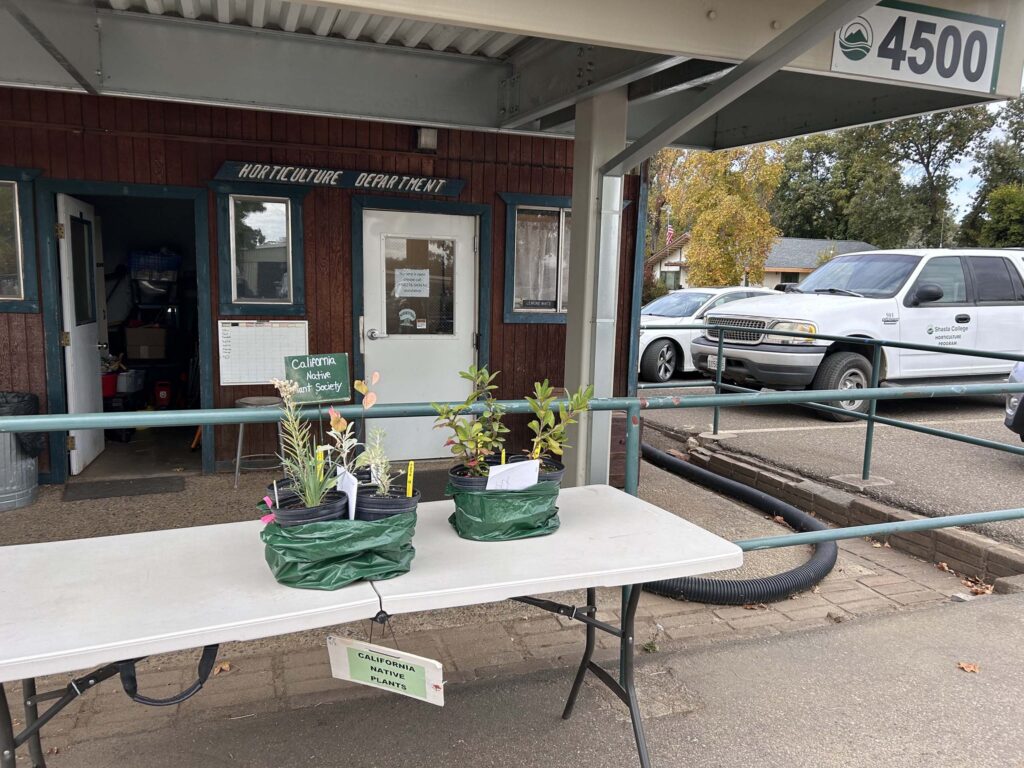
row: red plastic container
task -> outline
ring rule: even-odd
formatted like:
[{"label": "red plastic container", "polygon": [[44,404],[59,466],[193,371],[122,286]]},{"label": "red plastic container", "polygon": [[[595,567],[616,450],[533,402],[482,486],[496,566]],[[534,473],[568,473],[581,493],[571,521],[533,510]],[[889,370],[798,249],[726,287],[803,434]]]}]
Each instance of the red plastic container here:
[{"label": "red plastic container", "polygon": [[106,398],[115,396],[117,393],[117,389],[118,373],[114,372],[110,373],[101,374],[102,390],[102,397]]},{"label": "red plastic container", "polygon": [[171,406],[172,388],[171,382],[165,381],[159,381],[155,383],[153,392],[154,394],[155,407],[159,409]]}]

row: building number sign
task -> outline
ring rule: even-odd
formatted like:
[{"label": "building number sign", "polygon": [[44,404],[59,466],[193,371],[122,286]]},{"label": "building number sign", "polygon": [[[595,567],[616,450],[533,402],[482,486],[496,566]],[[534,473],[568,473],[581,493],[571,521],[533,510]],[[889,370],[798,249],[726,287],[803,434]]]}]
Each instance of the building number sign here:
[{"label": "building number sign", "polygon": [[831,71],[991,94],[996,91],[1005,21],[904,2],[887,1],[880,3],[838,30],[834,39]]}]

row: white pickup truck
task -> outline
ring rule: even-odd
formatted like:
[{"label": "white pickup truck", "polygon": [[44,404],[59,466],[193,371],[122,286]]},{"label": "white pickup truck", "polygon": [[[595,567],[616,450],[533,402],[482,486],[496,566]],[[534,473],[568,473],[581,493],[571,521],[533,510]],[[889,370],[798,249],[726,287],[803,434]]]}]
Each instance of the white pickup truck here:
[{"label": "white pickup truck", "polygon": [[[705,322],[723,327],[723,379],[744,386],[778,389],[861,389],[870,386],[872,347],[855,343],[795,338],[771,333],[776,330],[879,339],[950,348],[970,348],[1018,354],[1024,353],[1024,251],[931,249],[855,253],[837,257],[815,270],[804,282],[776,295],[740,300],[709,313]],[[1005,379],[1014,363],[995,359],[889,347],[883,350],[879,377],[881,386]],[[691,349],[694,365],[709,376],[715,375],[719,340],[718,331],[710,330],[693,341]],[[847,411],[867,412],[868,401],[852,398],[830,403]],[[855,417],[832,413],[829,418],[846,421]]]}]

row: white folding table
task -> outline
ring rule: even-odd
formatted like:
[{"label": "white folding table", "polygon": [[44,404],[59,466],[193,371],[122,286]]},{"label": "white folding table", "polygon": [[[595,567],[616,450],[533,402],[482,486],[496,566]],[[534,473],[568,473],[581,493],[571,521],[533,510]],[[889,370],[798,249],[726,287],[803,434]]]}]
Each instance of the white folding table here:
[{"label": "white folding table", "polygon": [[[633,680],[633,629],[642,583],[739,567],[743,557],[740,548],[664,510],[606,485],[564,489],[558,499],[561,528],[551,536],[500,543],[481,543],[459,539],[446,520],[454,509],[451,501],[420,504],[415,539],[416,556],[410,572],[392,580],[354,584],[336,591],[297,590],[277,585],[264,562],[258,521],[0,548],[0,743],[0,768],[14,768],[16,747],[28,743],[34,768],[45,768],[39,733],[42,726],[83,691],[116,674],[135,694],[134,661],[147,655],[206,646],[198,681],[182,695],[196,693],[211,668],[217,643],[255,639],[363,619],[385,620],[390,615],[513,599],[584,622],[587,644],[562,717],[568,718],[588,670],[618,695],[630,710],[641,766],[650,765]],[[620,640],[619,679],[592,661],[596,631],[606,631]],[[625,587],[619,626],[596,619],[596,587]],[[27,726],[15,735],[2,683],[22,679]],[[93,666],[106,665],[56,691],[37,695],[34,678]],[[586,605],[572,606],[527,596],[575,589],[586,589]],[[56,699],[44,713],[38,714],[39,702]]]}]

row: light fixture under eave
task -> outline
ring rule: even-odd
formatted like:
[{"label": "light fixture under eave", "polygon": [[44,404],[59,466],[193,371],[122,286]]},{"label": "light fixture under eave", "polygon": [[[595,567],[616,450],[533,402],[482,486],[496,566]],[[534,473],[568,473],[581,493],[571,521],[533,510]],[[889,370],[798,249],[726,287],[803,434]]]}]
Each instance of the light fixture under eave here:
[{"label": "light fixture under eave", "polygon": [[418,150],[425,151],[429,151],[433,152],[437,150],[437,138],[438,132],[436,128],[424,128],[422,127],[417,129],[416,136],[416,145]]}]

